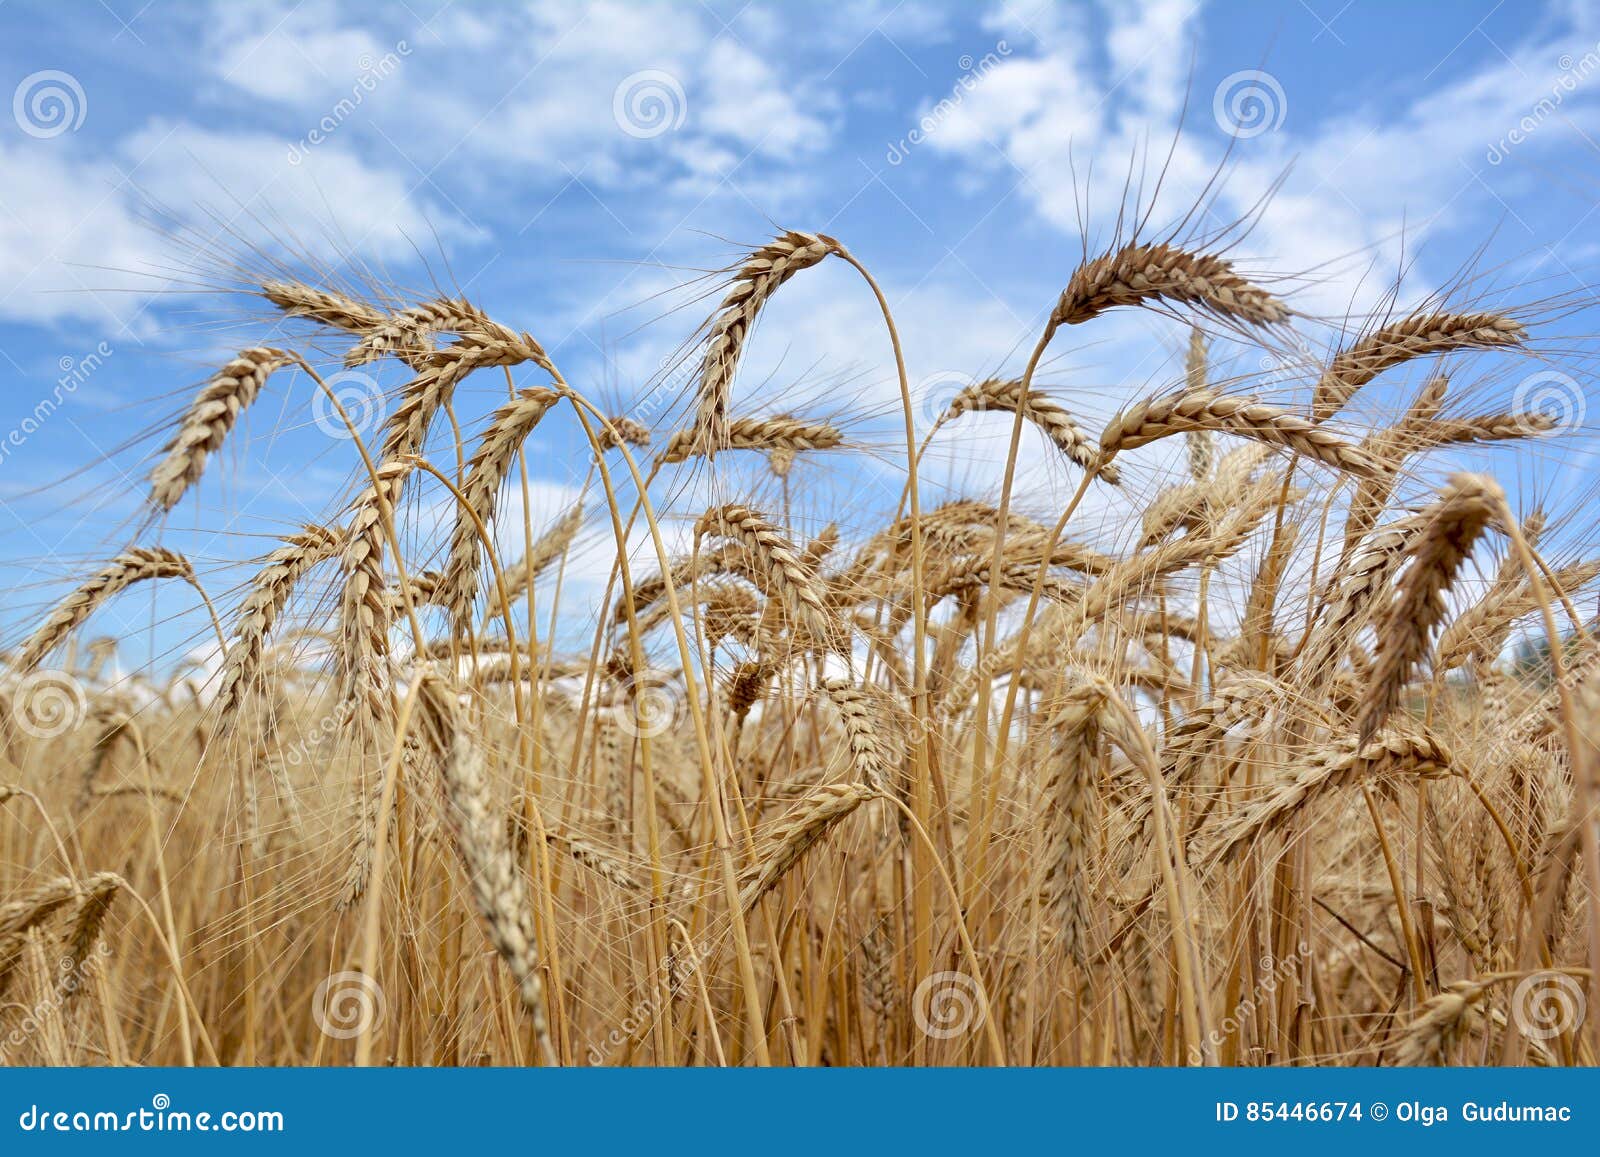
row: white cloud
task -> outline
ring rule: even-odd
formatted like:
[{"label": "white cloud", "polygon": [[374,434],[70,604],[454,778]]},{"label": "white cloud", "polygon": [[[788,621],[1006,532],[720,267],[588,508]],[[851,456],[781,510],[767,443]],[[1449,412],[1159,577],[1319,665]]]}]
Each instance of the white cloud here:
[{"label": "white cloud", "polygon": [[263,2],[231,0],[213,7],[207,25],[207,58],[216,77],[253,95],[291,105],[314,108],[334,94],[345,93],[362,73],[393,46],[386,46],[369,30],[341,25],[331,3],[301,3],[291,7]]}]

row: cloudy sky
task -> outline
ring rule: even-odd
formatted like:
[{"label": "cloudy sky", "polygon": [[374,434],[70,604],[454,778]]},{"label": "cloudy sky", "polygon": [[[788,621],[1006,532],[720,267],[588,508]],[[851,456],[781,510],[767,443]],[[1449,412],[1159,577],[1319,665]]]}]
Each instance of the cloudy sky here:
[{"label": "cloudy sky", "polygon": [[[1600,246],[1600,15],[1590,3],[1398,5],[1371,2],[970,4],[852,0],[822,5],[426,0],[379,4],[0,0],[0,89],[14,92],[0,132],[0,572],[16,592],[0,615],[6,640],[87,566],[139,531],[141,487],[166,423],[214,367],[240,346],[291,340],[259,304],[227,292],[270,270],[466,295],[545,343],[570,380],[621,412],[666,377],[714,299],[716,271],[781,227],[837,235],[880,279],[904,335],[911,379],[935,401],[953,380],[1020,367],[1057,292],[1083,254],[1115,237],[1119,208],[1148,215],[1150,232],[1226,233],[1246,268],[1275,275],[1297,309],[1320,320],[1318,349],[1391,300],[1559,304],[1543,360],[1507,371],[1503,386],[1574,353]],[[858,277],[837,264],[796,279],[765,318],[738,394],[741,408],[820,408],[848,423],[867,451],[843,477],[852,493],[896,494],[887,425],[897,393],[881,320]],[[162,531],[226,589],[238,580],[226,563],[269,550],[269,535],[326,515],[352,479],[350,449],[317,421],[304,380],[268,392],[205,481]],[[1072,406],[1097,416],[1175,377],[1184,331],[1168,319],[1138,315],[1059,342],[1046,375]],[[559,423],[535,441],[536,518],[553,518],[575,495],[584,467]],[[953,490],[993,484],[993,457],[943,447],[929,457]],[[1580,445],[1522,486],[1570,489],[1589,462]],[[131,630],[183,614],[181,593],[116,610]],[[503,382],[462,405],[473,429]],[[1242,354],[1229,370],[1245,376],[1272,369]]]}]

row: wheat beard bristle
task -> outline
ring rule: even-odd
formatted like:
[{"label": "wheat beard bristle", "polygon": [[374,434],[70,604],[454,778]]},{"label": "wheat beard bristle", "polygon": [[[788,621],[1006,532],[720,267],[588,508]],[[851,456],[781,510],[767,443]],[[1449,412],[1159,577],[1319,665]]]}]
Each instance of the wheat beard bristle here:
[{"label": "wheat beard bristle", "polygon": [[170,510],[201,476],[208,455],[219,450],[243,410],[251,406],[270,374],[298,360],[294,354],[278,349],[262,347],[243,350],[217,372],[193,400],[181,422],[177,433],[164,449],[168,452],[151,474],[151,501],[160,510]]},{"label": "wheat beard bristle", "polygon": [[709,454],[714,454],[727,434],[727,414],[733,378],[750,331],[764,305],[784,282],[839,250],[838,243],[826,235],[789,231],[754,251],[734,275],[734,283],[708,325],[706,342],[699,371],[695,425]]},{"label": "wheat beard bristle", "polygon": [[1410,565],[1400,582],[1379,632],[1379,654],[1359,716],[1359,732],[1364,740],[1374,735],[1398,704],[1401,693],[1415,666],[1424,659],[1432,633],[1447,612],[1443,596],[1481,533],[1504,505],[1504,494],[1498,484],[1483,475],[1459,474],[1452,477],[1441,497],[1424,512],[1421,529],[1409,548]]},{"label": "wheat beard bristle", "polygon": [[1235,273],[1229,261],[1210,255],[1196,254],[1164,244],[1152,245],[1132,244],[1092,260],[1075,271],[1050,318],[1050,329],[1083,323],[1116,306],[1141,305],[1147,301],[1161,299],[1187,304],[1218,316],[1259,326],[1286,321],[1289,312],[1281,302]]},{"label": "wheat beard bristle", "polygon": [[13,670],[20,675],[34,670],[45,656],[68,637],[100,606],[120,591],[137,582],[155,579],[174,577],[193,582],[195,576],[190,563],[182,556],[166,548],[134,547],[117,556],[93,577],[64,599],[23,646],[13,664]]}]

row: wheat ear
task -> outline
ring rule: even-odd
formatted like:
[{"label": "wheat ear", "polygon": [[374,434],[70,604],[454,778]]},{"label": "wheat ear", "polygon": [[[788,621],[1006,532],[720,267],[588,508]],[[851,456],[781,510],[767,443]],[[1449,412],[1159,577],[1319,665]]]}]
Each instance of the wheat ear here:
[{"label": "wheat ear", "polygon": [[755,860],[741,875],[740,904],[747,912],[779,884],[806,854],[861,805],[879,793],[860,783],[842,783],[822,786],[804,796],[792,810],[779,820],[757,851]]},{"label": "wheat ear", "polygon": [[170,510],[201,476],[208,455],[219,450],[241,413],[252,404],[271,373],[298,360],[295,355],[279,349],[260,347],[245,349],[223,366],[191,402],[173,439],[163,448],[168,452],[151,474],[151,500],[160,510]]},{"label": "wheat ear", "polygon": [[522,876],[511,849],[504,824],[495,820],[496,810],[488,782],[483,751],[460,724],[456,692],[439,677],[424,674],[419,696],[424,742],[434,747],[450,810],[455,841],[475,901],[489,929],[489,938],[517,981],[519,993],[544,1050],[550,1051],[542,978],[537,957],[533,918]]},{"label": "wheat ear", "polygon": [[500,491],[523,443],[561,395],[552,390],[532,387],[521,390],[516,397],[498,410],[470,462],[462,491],[468,509],[457,510],[448,559],[440,583],[439,600],[462,631],[469,629],[472,602],[477,593],[481,556],[478,526],[492,527]]},{"label": "wheat ear", "polygon": [[301,532],[285,538],[284,545],[268,555],[265,564],[252,580],[250,592],[240,605],[232,643],[224,655],[215,706],[223,726],[227,726],[258,679],[266,640],[299,580],[313,567],[338,555],[341,540],[334,532],[318,525],[307,525]]},{"label": "wheat ear", "polygon": [[[1088,439],[1069,411],[1040,389],[1029,389],[1024,396],[1021,380],[985,379],[970,384],[961,390],[937,420],[936,427],[963,414],[990,411],[1016,413],[1020,411],[1024,419],[1038,427],[1061,453],[1084,470],[1093,470],[1098,462],[1095,453]],[[1101,479],[1115,486],[1121,481],[1115,465],[1107,464],[1098,474]]]},{"label": "wheat ear", "polygon": [[1141,401],[1114,419],[1101,434],[1101,457],[1105,461],[1122,450],[1136,448],[1171,435],[1206,430],[1224,432],[1289,449],[1334,468],[1363,478],[1377,472],[1377,465],[1369,455],[1302,417],[1251,398],[1234,397],[1204,391],[1179,393]]},{"label": "wheat ear", "polygon": [[1156,299],[1185,304],[1223,318],[1259,325],[1285,321],[1289,313],[1283,303],[1237,274],[1227,260],[1211,255],[1197,254],[1165,244],[1132,244],[1094,259],[1075,271],[1050,318],[1050,329],[1083,323],[1116,306],[1140,305]]},{"label": "wheat ear", "polygon": [[751,330],[765,304],[785,281],[839,250],[838,243],[826,235],[789,231],[754,251],[735,272],[732,285],[707,326],[707,336],[699,370],[695,426],[713,454],[727,433],[727,413],[733,378]]},{"label": "wheat ear", "polygon": [[[714,450],[760,450],[791,455],[803,452],[835,449],[844,443],[843,433],[828,423],[804,420],[785,415],[767,418],[744,417],[731,420]],[[711,449],[701,437],[701,427],[675,431],[657,460],[663,464],[677,464]]]},{"label": "wheat ear", "polygon": [[14,662],[14,668],[19,675],[33,671],[47,654],[60,644],[100,606],[116,594],[133,584],[148,580],[176,577],[194,582],[194,572],[187,559],[171,550],[155,547],[134,547],[118,555],[86,582],[66,597],[24,644]]},{"label": "wheat ear", "polygon": [[1453,476],[1440,498],[1423,513],[1420,530],[1408,547],[1409,564],[1379,628],[1379,653],[1359,714],[1359,730],[1364,739],[1374,734],[1398,705],[1402,689],[1426,653],[1433,632],[1447,612],[1443,594],[1505,498],[1502,490],[1491,478],[1464,473]]},{"label": "wheat ear", "polygon": [[1313,415],[1319,423],[1334,415],[1363,387],[1386,369],[1415,358],[1467,348],[1493,348],[1520,345],[1526,338],[1526,329],[1519,323],[1503,314],[1436,312],[1414,315],[1369,334],[1335,356],[1324,371],[1314,391]]}]

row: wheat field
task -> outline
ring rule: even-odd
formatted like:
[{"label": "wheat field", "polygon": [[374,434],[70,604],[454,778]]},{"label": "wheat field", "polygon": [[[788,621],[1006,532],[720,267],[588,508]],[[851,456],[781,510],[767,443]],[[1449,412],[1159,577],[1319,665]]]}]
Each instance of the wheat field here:
[{"label": "wheat field", "polygon": [[[1309,316],[1230,255],[1174,238],[1117,243],[1071,272],[1019,377],[972,377],[929,423],[919,412],[890,307],[863,260],[830,235],[786,231],[729,267],[659,410],[619,413],[564,373],[535,335],[460,298],[278,275],[250,284],[267,344],[241,349],[192,396],[150,461],[147,519],[6,652],[0,797],[0,1054],[9,1065],[1195,1065],[1594,1064],[1597,1032],[1584,1015],[1597,951],[1600,652],[1581,602],[1600,570],[1582,551],[1581,507],[1546,510],[1528,499],[1527,470],[1562,437],[1549,413],[1512,408],[1496,386],[1564,356],[1540,335],[1561,308],[1444,300],[1346,326]],[[349,494],[262,553],[244,587],[222,590],[162,539],[257,398],[279,390],[348,424]],[[895,355],[901,402],[872,446],[838,413],[738,412],[733,386],[764,310],[786,283],[824,264],[847,272]],[[1041,381],[1055,348],[1130,310],[1147,311],[1182,351],[1172,382],[1126,389],[1098,430]],[[123,674],[95,613],[144,583],[186,587],[209,621],[217,663]],[[527,444],[550,421],[567,421],[585,498],[551,519],[531,515]],[[899,500],[828,523],[805,495],[870,454],[893,465]],[[1004,483],[979,495],[929,485],[930,463],[960,458],[980,422],[1005,435]],[[1264,399],[1214,358],[1221,349],[1326,351]],[[355,366],[397,375],[379,424],[363,432],[328,380]],[[599,614],[574,605],[563,576],[584,542],[610,557]],[[1048,455],[1073,497],[1043,510],[1020,481],[1025,452]],[[1490,446],[1507,482],[1453,462]],[[459,388],[471,376],[502,400],[471,410]]]}]

